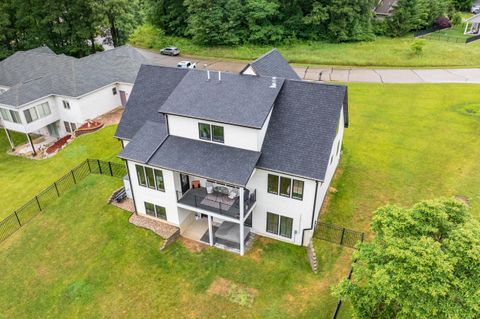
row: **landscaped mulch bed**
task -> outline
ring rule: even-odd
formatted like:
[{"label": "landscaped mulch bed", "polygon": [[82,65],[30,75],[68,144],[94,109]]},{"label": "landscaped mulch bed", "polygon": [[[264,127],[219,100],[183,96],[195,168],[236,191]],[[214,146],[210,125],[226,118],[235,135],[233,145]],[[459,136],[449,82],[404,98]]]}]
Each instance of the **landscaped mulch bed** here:
[{"label": "landscaped mulch bed", "polygon": [[67,144],[67,143],[71,138],[71,134],[70,136],[69,134],[65,136],[56,141],[55,143],[46,149],[45,153],[48,155],[54,154],[55,153]]},{"label": "landscaped mulch bed", "polygon": [[141,216],[133,213],[129,220],[130,223],[140,227],[148,229],[165,239],[167,239],[174,235],[178,231],[177,227],[170,225],[164,222]]},{"label": "landscaped mulch bed", "polygon": [[94,121],[88,121],[80,126],[75,132],[75,135],[78,136],[89,133],[94,132],[101,128],[104,125],[102,121],[92,120]]}]

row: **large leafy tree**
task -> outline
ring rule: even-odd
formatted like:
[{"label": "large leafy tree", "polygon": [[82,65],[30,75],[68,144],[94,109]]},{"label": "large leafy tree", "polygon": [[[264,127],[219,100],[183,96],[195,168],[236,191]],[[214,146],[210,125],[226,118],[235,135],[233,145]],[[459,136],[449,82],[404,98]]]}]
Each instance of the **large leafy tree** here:
[{"label": "large leafy tree", "polygon": [[457,10],[464,11],[468,11],[472,8],[471,7],[475,2],[475,0],[452,0],[452,2],[454,6]]},{"label": "large leafy tree", "polygon": [[183,36],[187,36],[187,23],[188,15],[187,8],[184,3],[184,0],[147,0],[147,20],[152,24],[160,28],[168,35]]},{"label": "large leafy tree", "polygon": [[479,302],[480,298],[480,223],[469,215],[468,208],[462,203],[448,198],[421,202],[408,209],[391,206],[387,206],[376,211],[372,223],[372,227],[375,237],[372,241],[360,244],[354,257],[357,261],[354,265],[354,275],[352,281],[345,280],[334,290],[337,295],[348,300],[352,303],[355,315],[360,318],[476,318],[480,316]]},{"label": "large leafy tree", "polygon": [[278,1],[261,0],[246,0],[245,10],[246,12],[245,17],[248,29],[248,41],[258,43],[278,42],[283,39],[284,31],[284,27],[280,24],[276,18],[279,14],[280,4]]}]

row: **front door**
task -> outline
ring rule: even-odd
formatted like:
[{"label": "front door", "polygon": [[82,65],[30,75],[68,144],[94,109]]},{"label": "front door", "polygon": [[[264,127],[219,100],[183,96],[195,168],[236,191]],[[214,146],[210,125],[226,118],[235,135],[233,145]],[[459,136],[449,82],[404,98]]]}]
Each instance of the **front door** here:
[{"label": "front door", "polygon": [[183,194],[188,191],[190,187],[189,182],[189,177],[188,175],[180,174],[181,186],[182,194]]},{"label": "front door", "polygon": [[123,107],[125,107],[127,102],[126,93],[126,92],[121,90],[119,91],[120,93],[121,103]]}]

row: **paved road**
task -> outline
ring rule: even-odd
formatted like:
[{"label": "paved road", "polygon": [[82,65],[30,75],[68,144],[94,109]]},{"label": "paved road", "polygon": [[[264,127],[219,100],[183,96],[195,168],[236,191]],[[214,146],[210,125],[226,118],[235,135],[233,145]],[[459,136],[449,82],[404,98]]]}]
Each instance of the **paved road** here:
[{"label": "paved road", "polygon": [[[381,69],[359,68],[322,67],[314,66],[296,67],[294,68],[301,78],[308,80],[315,80],[345,82],[393,83],[480,83],[480,69],[473,68],[467,69]],[[175,66],[180,60],[192,60],[197,63],[197,68],[201,68],[208,67],[208,69],[216,71],[225,71],[238,72],[242,70],[246,63],[208,59],[202,60],[196,60],[192,58],[163,56],[155,52],[142,49],[137,49],[143,54],[154,64],[170,66]]]}]

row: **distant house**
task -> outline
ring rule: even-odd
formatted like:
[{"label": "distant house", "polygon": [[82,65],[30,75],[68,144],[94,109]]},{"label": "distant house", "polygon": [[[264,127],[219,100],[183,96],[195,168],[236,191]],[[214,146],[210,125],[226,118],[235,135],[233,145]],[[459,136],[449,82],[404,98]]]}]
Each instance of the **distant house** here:
[{"label": "distant house", "polygon": [[380,0],[374,10],[375,14],[380,18],[384,18],[392,15],[396,4],[398,0]]},{"label": "distant house", "polygon": [[465,20],[465,27],[464,34],[473,35],[479,35],[480,33],[480,14],[477,14]]},{"label": "distant house", "polygon": [[98,53],[79,59],[64,55],[57,55],[47,47],[41,47],[33,50],[17,52],[0,63],[0,118],[7,134],[10,138],[9,130],[25,133],[31,142],[31,133],[56,137],[61,137],[74,131],[79,125],[87,120],[92,119],[126,103],[134,81],[141,64],[147,61],[137,50],[129,46],[123,46],[109,51]]},{"label": "distant house", "polygon": [[115,136],[122,141],[123,149],[118,157],[125,159],[129,174],[125,181],[127,192],[134,202],[136,212],[143,216],[177,226],[184,236],[221,248],[233,250],[243,255],[253,233],[298,245],[306,245],[310,242],[323,202],[340,159],[344,127],[348,127],[348,99],[346,86],[302,81],[277,50],[273,50],[246,66],[240,74],[147,65],[141,67]]}]

